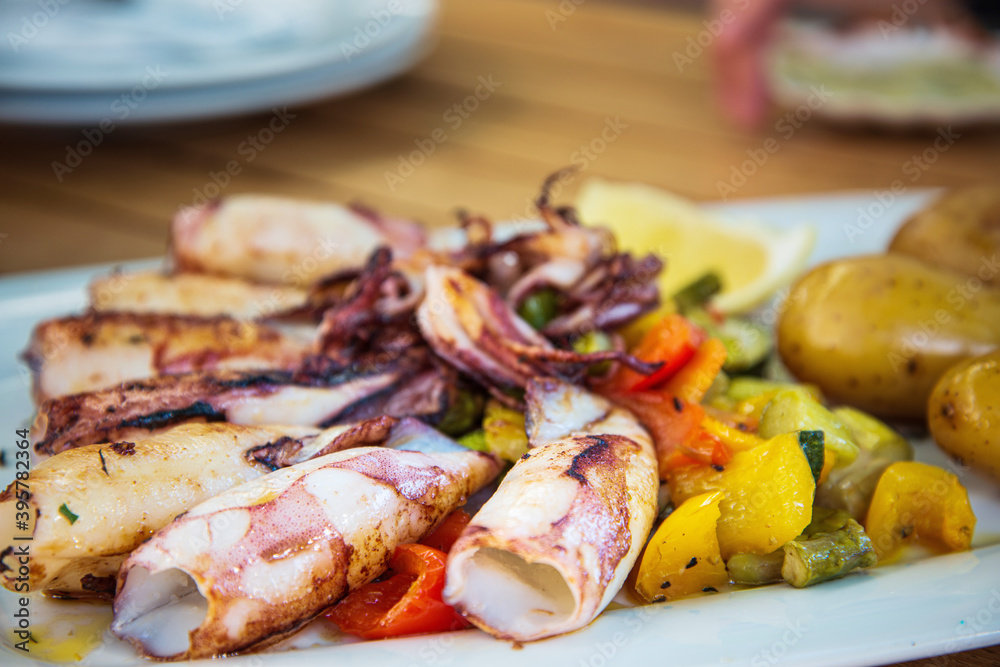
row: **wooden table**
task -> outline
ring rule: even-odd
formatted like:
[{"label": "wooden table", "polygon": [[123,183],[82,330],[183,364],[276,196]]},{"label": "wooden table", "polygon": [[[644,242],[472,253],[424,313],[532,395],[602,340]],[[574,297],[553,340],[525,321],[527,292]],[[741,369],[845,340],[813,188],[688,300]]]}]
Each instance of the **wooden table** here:
[{"label": "wooden table", "polygon": [[[679,71],[673,54],[684,52],[703,29],[701,16],[673,11],[580,0],[445,0],[434,49],[412,73],[372,90],[345,99],[291,108],[279,134],[249,152],[245,143],[273,122],[273,113],[170,127],[115,128],[70,172],[54,169],[53,163],[66,161],[67,147],[82,141],[81,129],[0,127],[0,272],[13,272],[162,255],[168,220],[177,208],[214,193],[261,192],[334,200],[360,199],[383,210],[438,223],[449,221],[458,206],[500,219],[524,214],[544,175],[571,163],[581,168],[563,198],[585,177],[593,175],[649,182],[702,201],[719,200],[721,183],[730,182],[733,170],[774,136],[781,146],[732,197],[754,197],[853,189],[876,193],[911,175],[906,164],[933,144],[934,133],[890,135],[870,132],[845,133],[813,119],[796,129],[791,139],[775,120],[758,132],[742,132],[725,123],[711,102],[708,54],[696,57]],[[1000,168],[1000,131],[960,130],[960,137],[909,185],[942,186],[994,181]],[[1000,650],[994,648],[911,663],[925,666],[1000,665]],[[402,162],[443,132],[446,138],[411,172]],[[233,160],[240,173],[223,175]]]}]

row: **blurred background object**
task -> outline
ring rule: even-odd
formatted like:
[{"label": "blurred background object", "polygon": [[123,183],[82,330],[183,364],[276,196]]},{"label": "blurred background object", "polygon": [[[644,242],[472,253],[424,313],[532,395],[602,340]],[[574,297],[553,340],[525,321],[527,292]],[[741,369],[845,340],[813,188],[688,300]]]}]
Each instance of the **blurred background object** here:
[{"label": "blurred background object", "polygon": [[[458,207],[500,219],[531,216],[539,182],[561,166],[577,168],[557,185],[555,195],[568,203],[581,182],[591,176],[648,183],[702,202],[849,190],[860,191],[881,207],[906,190],[993,182],[1000,163],[1000,134],[992,127],[969,128],[940,124],[916,132],[843,131],[820,118],[828,99],[817,96],[790,110],[767,106],[757,126],[745,129],[728,121],[715,102],[713,58],[720,46],[722,17],[705,3],[644,0],[633,3],[598,0],[443,0],[425,42],[430,52],[403,73],[384,83],[350,95],[327,99],[317,85],[315,102],[274,102],[259,112],[193,122],[130,124],[154,108],[172,78],[164,76],[162,88],[104,95],[91,122],[58,125],[0,124],[0,172],[5,182],[0,215],[0,270],[7,272],[162,255],[167,222],[181,206],[245,191],[315,199],[364,202],[390,214],[416,217],[431,224],[452,221]],[[10,36],[4,32],[4,73],[30,67],[30,48],[60,29],[58,19],[77,2],[19,0],[7,6],[34,8],[35,33],[14,25],[14,34],[35,35],[14,54]],[[235,25],[250,33],[261,4],[252,0],[211,0],[206,19],[218,24],[220,50],[241,48]],[[313,37],[326,28],[291,19],[258,24],[261,44],[277,44],[298,29]],[[119,69],[98,67],[88,80],[121,76],[130,66],[140,86],[150,63],[121,57]],[[370,4],[337,3],[316,13],[352,10],[375,26]],[[54,93],[37,115],[58,115],[75,93]],[[326,45],[337,58],[358,62],[352,28],[351,41]],[[0,104],[18,92],[8,85],[0,88]],[[164,2],[162,17],[183,13]],[[83,64],[101,57],[96,53],[80,55]],[[295,72],[272,78],[295,83]],[[59,12],[48,19],[41,4]],[[206,89],[193,85],[176,91]]]},{"label": "blurred background object", "polygon": [[307,102],[351,92],[395,76],[412,66],[425,53],[437,5],[436,0],[361,0],[353,2],[325,2],[314,0],[176,0],[168,3],[151,0],[8,0],[0,17],[0,33],[8,37],[0,45],[0,120],[28,123],[96,124],[105,119],[111,99],[118,102],[112,110],[119,124],[198,119],[265,110],[274,105]]},{"label": "blurred background object", "polygon": [[750,128],[764,121],[772,98],[785,107],[794,108],[806,102],[817,88],[826,91],[830,100],[815,111],[829,120],[899,127],[949,122],[967,125],[1000,120],[1000,44],[995,35],[1000,6],[975,0],[759,0],[712,0],[710,11],[718,38],[715,55],[717,87],[722,110],[736,123]]}]

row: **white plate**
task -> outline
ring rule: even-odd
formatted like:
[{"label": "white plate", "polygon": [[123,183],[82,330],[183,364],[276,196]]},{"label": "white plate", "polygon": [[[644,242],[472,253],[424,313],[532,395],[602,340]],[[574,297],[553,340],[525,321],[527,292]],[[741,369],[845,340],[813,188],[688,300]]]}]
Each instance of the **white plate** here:
[{"label": "white plate", "polygon": [[[464,665],[508,667],[512,661],[522,667],[604,667],[609,664],[740,665],[767,667],[774,664],[875,665],[1000,644],[1000,487],[969,471],[958,470],[979,519],[972,551],[887,566],[803,590],[777,585],[640,608],[609,611],[584,630],[517,648],[474,631],[373,642],[354,643],[229,658],[214,665],[325,667],[332,664],[363,667],[393,667],[397,665]],[[712,208],[736,215],[759,217],[777,225],[818,224],[819,234],[814,260],[881,250],[899,221],[926,201],[929,193],[911,194],[888,201],[887,195],[872,193],[751,201]],[[10,450],[14,428],[27,422],[30,407],[24,375],[18,373],[15,354],[24,347],[32,322],[83,306],[83,285],[96,268],[13,276],[0,279],[0,342],[8,354],[0,360],[0,423],[8,430],[2,444]],[[106,637],[103,645],[90,655],[88,663],[108,666],[145,664],[118,642]],[[64,619],[75,604],[32,599],[33,627],[41,634],[54,628],[43,616],[56,608]],[[4,632],[0,662],[11,667],[36,663],[10,648],[10,633]],[[918,459],[954,468],[932,443],[915,442]],[[16,606],[15,596],[4,591],[2,624],[9,629]],[[315,632],[294,642],[301,648],[323,639]],[[13,474],[9,466],[3,473],[8,480]]]},{"label": "white plate", "polygon": [[[250,112],[347,93],[384,80],[407,70],[424,54],[437,11],[437,0],[359,0],[332,2],[305,0],[276,4],[267,0],[186,0],[174,3],[145,0],[126,2],[51,0],[55,10],[45,22],[36,2],[21,0],[9,3],[14,10],[0,16],[0,27],[7,37],[0,46],[0,120],[40,124],[114,125],[173,120],[201,119],[241,112]],[[15,39],[21,33],[35,35],[30,39]],[[33,31],[25,26],[41,25]]]}]

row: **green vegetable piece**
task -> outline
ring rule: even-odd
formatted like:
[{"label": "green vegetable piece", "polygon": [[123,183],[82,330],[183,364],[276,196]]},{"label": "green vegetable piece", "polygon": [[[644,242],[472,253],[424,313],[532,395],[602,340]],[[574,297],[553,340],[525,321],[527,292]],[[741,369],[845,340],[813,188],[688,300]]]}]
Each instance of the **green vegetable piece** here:
[{"label": "green vegetable piece", "polygon": [[771,333],[763,327],[746,319],[735,317],[727,317],[716,329],[715,334],[723,343],[727,351],[727,357],[722,369],[734,374],[749,372],[762,364],[773,351],[774,343]]},{"label": "green vegetable piece", "polygon": [[864,521],[870,502],[882,473],[894,460],[882,457],[874,457],[866,451],[862,451],[854,461],[846,467],[834,467],[825,482],[817,487],[816,502],[820,505],[845,511],[857,521]]},{"label": "green vegetable piece", "polygon": [[59,512],[68,520],[71,525],[75,523],[79,519],[78,515],[71,511],[65,502],[59,508]]},{"label": "green vegetable piece", "polygon": [[726,348],[727,356],[723,369],[732,374],[749,372],[761,366],[771,353],[774,346],[773,335],[762,326],[743,318],[728,316],[720,322],[716,318],[700,307],[692,307],[684,313],[689,320],[706,331],[710,336],[720,339]]},{"label": "green vegetable piece", "polygon": [[[584,354],[588,354],[612,350],[614,346],[611,337],[603,331],[594,330],[585,333],[577,337],[573,340],[571,345],[574,351]],[[593,365],[588,370],[588,374],[594,376],[599,376],[607,374],[611,364],[607,360]]]},{"label": "green vegetable piece", "polygon": [[448,435],[455,436],[468,432],[479,425],[483,409],[483,399],[479,394],[463,389],[451,392],[450,403],[444,415],[436,425],[437,429]]},{"label": "green vegetable piece", "polygon": [[805,454],[810,466],[811,472],[815,480],[818,480],[822,471],[824,463],[825,446],[824,441],[824,432],[821,430],[814,430],[806,431],[804,430],[799,432],[798,437],[799,444]]},{"label": "green vegetable piece", "polygon": [[783,545],[784,559],[781,572],[785,581],[793,586],[801,588],[844,576],[855,569],[873,567],[878,561],[870,540],[859,523],[844,512],[815,507],[813,520],[800,537]]},{"label": "green vegetable piece", "polygon": [[913,449],[909,442],[892,428],[880,420],[869,414],[851,407],[845,407],[834,408],[833,413],[850,431],[853,439],[861,449],[869,452],[874,456],[887,458],[893,461],[907,461],[913,459]]},{"label": "green vegetable piece", "polygon": [[725,564],[734,583],[747,585],[762,585],[784,580],[781,573],[785,555],[782,548],[768,554],[741,553],[733,555]]},{"label": "green vegetable piece", "polygon": [[840,422],[835,415],[800,390],[784,390],[777,393],[765,407],[759,425],[758,432],[761,437],[769,439],[781,434],[807,430],[823,430],[825,446],[837,455],[836,467],[846,466],[857,458],[859,447],[853,440],[850,430]]},{"label": "green vegetable piece", "polygon": [[483,429],[479,429],[466,434],[458,439],[458,441],[461,445],[473,450],[483,452],[489,452],[489,448],[486,441],[485,431]]},{"label": "green vegetable piece", "polygon": [[723,288],[718,275],[713,272],[709,272],[679,290],[673,298],[679,312],[684,314],[693,309],[701,307]]},{"label": "green vegetable piece", "polygon": [[821,398],[818,390],[814,385],[785,383],[747,376],[740,376],[732,379],[726,394],[735,401],[740,401],[754,398],[765,393],[775,391],[794,391],[801,392],[807,397],[818,402]]},{"label": "green vegetable piece", "polygon": [[607,351],[613,349],[613,344],[609,335],[602,331],[594,330],[585,333],[575,338],[572,343],[572,348],[577,352],[585,354]]},{"label": "green vegetable piece", "polygon": [[559,301],[557,293],[552,288],[543,288],[528,295],[518,309],[518,315],[534,328],[540,330],[558,315],[559,307]]}]

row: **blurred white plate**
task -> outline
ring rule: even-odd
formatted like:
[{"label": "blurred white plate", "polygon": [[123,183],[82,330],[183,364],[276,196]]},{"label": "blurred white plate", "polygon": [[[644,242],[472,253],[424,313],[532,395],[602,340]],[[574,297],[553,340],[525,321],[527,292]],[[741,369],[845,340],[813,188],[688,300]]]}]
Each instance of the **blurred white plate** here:
[{"label": "blurred white plate", "polygon": [[[775,585],[638,608],[607,611],[588,627],[568,635],[516,647],[477,631],[333,645],[329,630],[323,632],[321,622],[276,648],[287,649],[197,663],[219,667],[378,667],[452,665],[483,667],[608,667],[612,665],[657,665],[770,667],[775,664],[837,666],[879,665],[975,648],[1000,643],[1000,487],[973,472],[959,470],[978,520],[972,551],[884,566],[806,589]],[[896,197],[887,205],[879,203],[872,192],[736,202],[711,208],[733,216],[758,218],[780,227],[816,223],[818,235],[812,262],[882,250],[899,223],[928,200],[929,192]],[[28,382],[14,355],[25,346],[34,321],[81,309],[85,303],[84,286],[92,275],[109,271],[110,266],[0,277],[0,372],[0,424],[8,430],[0,445],[12,462],[14,430],[27,424],[31,410]],[[107,610],[78,603],[31,598],[32,631],[48,637],[67,635],[76,625],[78,638],[56,645],[85,652],[88,638],[98,646],[80,664],[110,667],[154,664],[136,657],[130,647],[101,632],[110,620]],[[39,645],[28,656],[11,648],[11,630],[18,601],[12,593],[0,589],[0,664],[9,667],[49,664]],[[918,459],[950,467],[938,448],[926,440],[914,443]],[[857,234],[849,227],[877,203],[883,208]],[[14,477],[10,464],[0,471],[0,484]]]},{"label": "blurred white plate", "polygon": [[0,19],[0,31],[8,37],[0,44],[0,120],[34,123],[90,125],[136,123],[205,118],[254,111],[346,93],[383,81],[410,68],[424,53],[437,10],[437,0],[360,0],[333,2],[306,0],[276,3],[259,0],[188,0],[166,3],[149,0],[51,0],[45,3],[9,0]]}]

